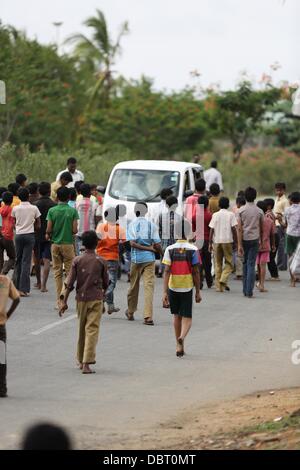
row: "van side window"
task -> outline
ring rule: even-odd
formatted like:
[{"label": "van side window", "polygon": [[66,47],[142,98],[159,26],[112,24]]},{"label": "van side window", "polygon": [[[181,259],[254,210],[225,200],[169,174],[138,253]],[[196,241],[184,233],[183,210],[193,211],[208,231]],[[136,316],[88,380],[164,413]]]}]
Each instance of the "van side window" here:
[{"label": "van side window", "polygon": [[202,176],[201,171],[195,168],[193,168],[194,181],[195,180],[196,182],[196,180],[201,178]]},{"label": "van side window", "polygon": [[190,179],[190,175],[188,170],[185,174],[184,187],[184,192],[191,190],[192,190]]}]

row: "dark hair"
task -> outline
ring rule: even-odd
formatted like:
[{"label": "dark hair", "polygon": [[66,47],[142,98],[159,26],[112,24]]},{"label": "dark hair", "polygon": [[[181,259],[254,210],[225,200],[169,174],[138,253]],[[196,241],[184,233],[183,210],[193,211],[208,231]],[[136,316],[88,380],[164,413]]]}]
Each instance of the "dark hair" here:
[{"label": "dark hair", "polygon": [[37,194],[38,190],[38,183],[34,182],[33,182],[28,185],[28,189],[30,194],[33,195]]},{"label": "dark hair", "polygon": [[167,198],[173,194],[173,191],[169,188],[163,188],[160,194],[160,196],[162,200],[166,200]]},{"label": "dark hair", "polygon": [[97,190],[97,185],[95,184],[90,184],[90,187],[91,191],[95,189]]},{"label": "dark hair", "polygon": [[200,196],[198,200],[198,204],[201,205],[203,205],[205,209],[208,207],[209,203],[209,198],[206,196]]},{"label": "dark hair", "polygon": [[206,183],[204,179],[200,178],[201,179],[197,179],[195,183],[195,187],[198,192],[202,192],[205,191],[206,187]]},{"label": "dark hair", "polygon": [[20,186],[27,181],[27,178],[25,174],[18,174],[15,179],[16,183],[18,183]]},{"label": "dark hair", "polygon": [[256,205],[257,205],[258,209],[259,207],[265,214],[267,211],[267,205],[265,201],[261,200],[259,201],[258,201]]},{"label": "dark hair", "polygon": [[70,184],[73,180],[73,178],[70,172],[66,171],[68,172],[63,172],[60,177],[60,180],[68,181]]},{"label": "dark hair", "polygon": [[67,202],[69,200],[69,196],[70,192],[69,188],[65,187],[60,187],[57,191],[57,197],[60,202]]},{"label": "dark hair", "polygon": [[29,200],[29,196],[30,194],[28,189],[26,188],[20,188],[18,191],[17,196],[18,194],[19,199],[23,202],[27,202]]},{"label": "dark hair", "polygon": [[75,186],[74,184],[76,190],[78,194],[81,194],[81,185],[84,184],[84,181],[79,181],[75,182]]},{"label": "dark hair", "polygon": [[170,208],[175,207],[173,206],[178,206],[178,199],[173,195],[171,195],[167,197],[166,201],[166,205]]},{"label": "dark hair", "polygon": [[82,234],[81,239],[83,245],[86,249],[95,250],[98,244],[98,238],[96,232],[92,230],[93,231],[87,231]]},{"label": "dark hair", "polygon": [[237,197],[245,197],[245,191],[244,190],[240,190],[237,194]]},{"label": "dark hair", "polygon": [[284,190],[285,192],[286,188],[286,184],[283,182],[277,182],[275,185],[275,189],[282,190]]},{"label": "dark hair", "polygon": [[67,164],[67,165],[72,164],[77,164],[77,162],[76,158],[72,157],[70,157],[69,159],[68,157]]},{"label": "dark hair", "polygon": [[217,168],[218,164],[216,160],[215,160],[211,162],[211,168]]},{"label": "dark hair", "polygon": [[143,217],[147,214],[148,210],[148,207],[146,203],[142,201],[135,203],[135,205],[134,212],[137,218],[138,217]]},{"label": "dark hair", "polygon": [[69,437],[63,429],[57,426],[50,424],[47,423],[35,425],[28,429],[23,439],[22,448],[24,450],[71,450],[71,441]]},{"label": "dark hair", "polygon": [[290,196],[290,201],[294,204],[299,204],[300,202],[300,193],[298,192],[293,192]]},{"label": "dark hair", "polygon": [[75,188],[69,188],[69,200],[72,201],[76,201],[77,197],[77,192]]},{"label": "dark hair", "polygon": [[275,204],[275,200],[271,198],[267,198],[263,201],[266,203],[268,209],[269,207],[272,211],[274,208]]},{"label": "dark hair", "polygon": [[8,186],[8,191],[13,193],[14,196],[16,196],[20,187],[21,186],[17,183],[10,183]]},{"label": "dark hair", "polygon": [[249,187],[245,190],[245,198],[247,202],[254,202],[257,196],[257,192],[255,188]]},{"label": "dark hair", "polygon": [[7,192],[7,188],[5,187],[0,187],[0,199],[4,193]]},{"label": "dark hair", "polygon": [[225,197],[221,197],[219,201],[219,208],[222,209],[228,209],[230,206],[230,202],[229,198]]},{"label": "dark hair", "polygon": [[183,218],[181,220],[175,223],[174,230],[174,238],[178,240],[179,239],[183,239],[185,240],[191,237],[192,233],[192,228],[191,223],[187,220]]},{"label": "dark hair", "polygon": [[48,182],[41,182],[38,187],[39,194],[42,196],[49,196],[51,193],[51,184]]},{"label": "dark hair", "polygon": [[91,189],[89,184],[84,183],[84,184],[81,185],[80,189],[82,196],[87,198],[91,196]]},{"label": "dark hair", "polygon": [[238,196],[236,199],[236,205],[244,206],[246,204],[246,200],[244,196]]},{"label": "dark hair", "polygon": [[127,213],[127,208],[125,204],[120,204],[116,206],[118,220],[121,217],[125,217]]},{"label": "dark hair", "polygon": [[213,183],[210,187],[209,190],[210,194],[214,196],[218,196],[220,193],[221,192],[220,187],[217,183]]},{"label": "dark hair", "polygon": [[4,192],[2,196],[2,201],[3,199],[4,204],[9,205],[11,205],[13,201],[13,194],[11,192],[5,191],[7,192]]},{"label": "dark hair", "polygon": [[107,221],[112,223],[116,223],[119,218],[119,207],[110,207],[106,209],[104,213],[104,216]]}]

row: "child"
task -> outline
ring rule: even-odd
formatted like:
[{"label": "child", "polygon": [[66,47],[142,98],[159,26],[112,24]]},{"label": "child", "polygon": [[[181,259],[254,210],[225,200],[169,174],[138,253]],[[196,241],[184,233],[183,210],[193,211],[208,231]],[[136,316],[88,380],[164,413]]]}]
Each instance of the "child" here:
[{"label": "child", "polygon": [[166,249],[163,260],[165,265],[164,278],[164,286],[163,303],[164,307],[170,307],[172,316],[174,314],[174,328],[177,345],[176,352],[177,357],[183,357],[184,353],[184,341],[191,327],[192,323],[193,287],[195,286],[196,290],[195,297],[196,303],[201,303],[200,282],[200,273],[199,269],[200,259],[197,247],[187,242],[192,234],[191,224],[183,219],[175,224],[175,237],[178,241]]},{"label": "child", "polygon": [[[259,282],[256,287],[263,293],[267,292],[264,285],[265,281],[266,271],[266,266],[270,261],[270,250],[275,251],[275,228],[273,220],[266,214],[267,210],[267,204],[263,201],[258,201],[256,206],[263,211],[264,215],[263,223],[262,238],[257,257],[256,261],[258,268]],[[271,244],[269,243],[271,239]]]},{"label": "child", "polygon": [[[236,280],[242,280],[243,276],[243,261],[244,261],[243,257],[238,254],[237,246],[234,251],[235,266]],[[245,195],[241,195],[236,198],[236,205],[233,210],[238,222],[238,210],[246,204],[246,200],[244,196]]]},{"label": "child", "polygon": [[275,235],[275,251],[270,250],[270,261],[268,264],[268,269],[270,273],[271,277],[269,280],[272,281],[280,281],[277,264],[276,263],[276,257],[278,249],[279,243],[279,239],[278,230],[276,224],[276,217],[273,211],[275,206],[275,200],[271,198],[269,198],[264,200],[265,204],[266,204],[267,208],[266,216],[270,218],[274,225]]},{"label": "child", "polygon": [[[14,242],[14,220],[12,216],[12,212],[13,194],[9,192],[5,192],[2,197],[4,206],[0,207],[0,215],[2,218],[2,227],[0,239],[0,274],[7,275],[11,269],[15,267],[16,254]],[[4,251],[6,251],[7,256],[8,260],[4,263]]]},{"label": "child", "polygon": [[212,258],[211,253],[209,250],[209,238],[210,230],[209,225],[212,219],[212,215],[208,208],[209,200],[207,196],[201,196],[198,201],[199,205],[203,206],[204,210],[203,217],[204,224],[203,237],[204,239],[202,248],[200,249],[201,261],[202,261],[200,270],[201,278],[201,287],[202,289],[204,276],[203,271],[205,272],[205,277],[207,285],[209,289],[213,286],[212,267]]},{"label": "child", "polygon": [[[0,275],[0,398],[7,397],[7,387],[6,378],[7,374],[6,355],[6,323],[13,313],[17,307],[20,301],[20,296],[13,283],[7,276]],[[8,311],[7,310],[7,303],[9,298],[13,301]]]},{"label": "child", "polygon": [[98,340],[100,324],[103,308],[103,301],[104,293],[108,287],[109,283],[106,264],[104,260],[96,255],[95,251],[98,243],[98,237],[94,231],[89,231],[82,234],[82,243],[86,250],[84,254],[74,259],[70,273],[65,283],[65,291],[61,294],[60,313],[60,317],[68,308],[68,298],[70,293],[73,289],[76,281],[76,290],[77,310],[79,322],[79,333],[77,355],[79,366],[83,374],[91,374],[96,373],[89,366],[96,363],[96,348]]},{"label": "child", "polygon": [[210,195],[211,195],[209,199],[209,211],[213,214],[219,211],[219,207],[220,193],[221,193],[220,186],[217,184],[215,183],[210,186]]},{"label": "child", "polygon": [[72,208],[76,209],[76,206],[77,192],[75,188],[69,188],[69,198],[68,205]]},{"label": "child", "polygon": [[[229,291],[230,290],[227,284],[228,279],[233,270],[233,243],[237,244],[237,230],[236,228],[238,224],[235,215],[229,211],[230,202],[227,197],[221,197],[219,203],[220,211],[214,214],[209,226],[211,228],[209,240],[209,249],[210,251],[214,250],[215,262],[215,271],[216,291],[221,293],[225,290]],[[225,260],[224,267],[222,265]]]}]

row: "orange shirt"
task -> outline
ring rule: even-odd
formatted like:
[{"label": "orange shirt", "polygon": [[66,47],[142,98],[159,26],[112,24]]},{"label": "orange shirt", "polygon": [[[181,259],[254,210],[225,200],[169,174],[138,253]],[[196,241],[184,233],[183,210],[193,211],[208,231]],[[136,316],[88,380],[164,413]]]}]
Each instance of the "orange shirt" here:
[{"label": "orange shirt", "polygon": [[119,243],[126,241],[126,234],[125,230],[120,227],[119,224],[111,224],[107,222],[99,224],[97,228],[97,233],[101,238],[98,243],[97,250],[97,254],[107,260],[115,261],[119,261]]}]

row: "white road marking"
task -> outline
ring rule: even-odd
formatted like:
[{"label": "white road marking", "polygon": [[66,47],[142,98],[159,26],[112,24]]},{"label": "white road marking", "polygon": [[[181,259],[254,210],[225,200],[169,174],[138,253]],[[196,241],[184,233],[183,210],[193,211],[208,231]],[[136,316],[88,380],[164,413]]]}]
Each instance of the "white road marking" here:
[{"label": "white road marking", "polygon": [[63,324],[64,323],[72,320],[76,318],[78,316],[75,314],[73,314],[69,316],[68,317],[55,322],[47,325],[35,331],[30,333],[32,335],[39,335],[44,332]]}]

